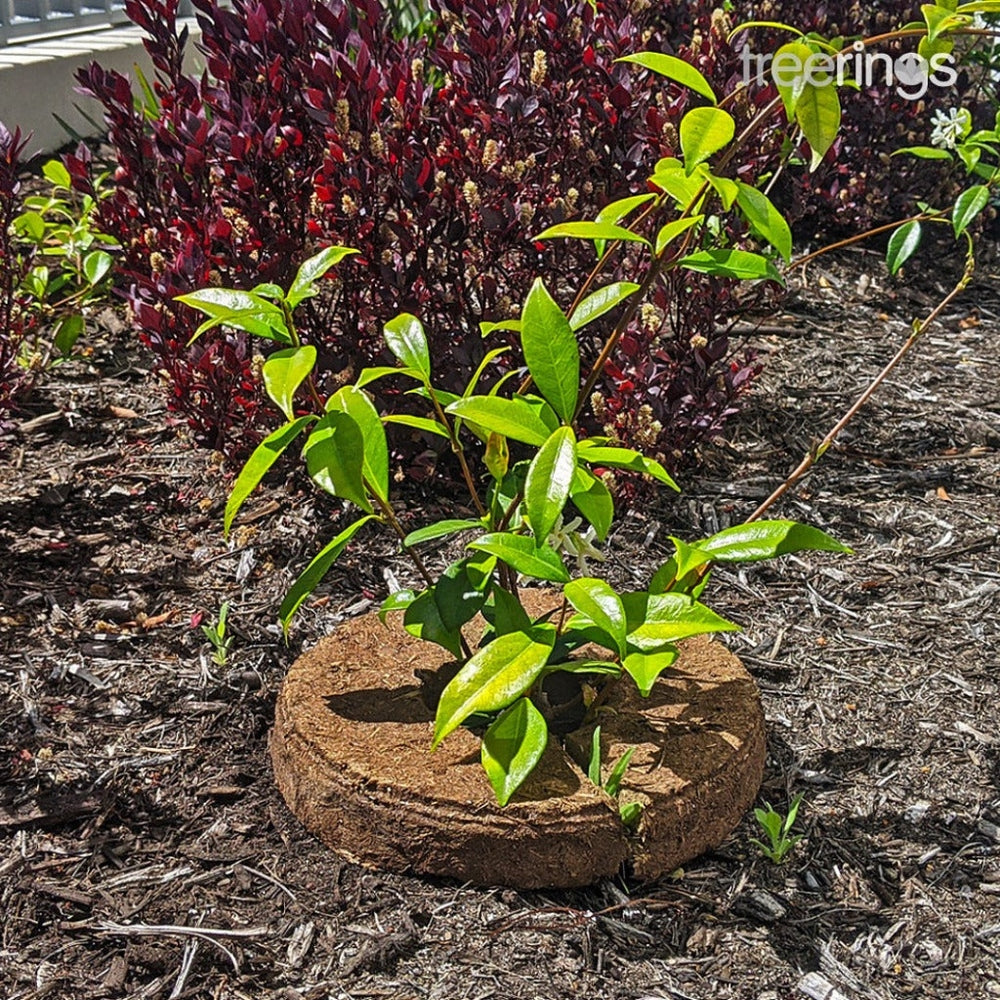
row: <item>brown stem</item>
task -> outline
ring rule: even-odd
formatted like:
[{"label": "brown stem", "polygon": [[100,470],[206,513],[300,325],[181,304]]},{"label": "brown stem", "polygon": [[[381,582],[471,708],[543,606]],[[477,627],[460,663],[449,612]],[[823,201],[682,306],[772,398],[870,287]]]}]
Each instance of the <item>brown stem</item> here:
[{"label": "brown stem", "polygon": [[406,532],[389,503],[377,494],[367,479],[363,477],[362,481],[366,491],[374,500],[385,520],[400,538],[402,550],[409,556],[415,567],[427,585],[432,588],[436,582],[427,569],[420,556],[416,551],[405,544]]},{"label": "brown stem", "polygon": [[946,213],[942,211],[935,212],[922,212],[905,219],[885,224],[825,246],[804,256],[790,264],[789,268],[797,268],[803,266],[818,257],[834,250],[841,249],[882,233],[898,228],[911,222],[917,222],[933,220],[943,218]]},{"label": "brown stem", "polygon": [[975,263],[970,239],[970,248],[962,276],[955,286],[922,321],[916,325],[908,338],[892,358],[818,445],[813,448],[775,491],[746,519],[746,523],[757,520],[765,513],[797,483],[801,480],[832,445],[844,429],[864,406],[875,392],[905,357],[928,328],[954,299],[965,290],[973,277]]},{"label": "brown stem", "polygon": [[476,487],[475,482],[465,456],[464,451],[452,424],[448,419],[441,405],[433,388],[428,384],[427,388],[439,421],[446,429],[452,450],[458,458],[464,479],[479,516],[484,517],[487,513]]}]

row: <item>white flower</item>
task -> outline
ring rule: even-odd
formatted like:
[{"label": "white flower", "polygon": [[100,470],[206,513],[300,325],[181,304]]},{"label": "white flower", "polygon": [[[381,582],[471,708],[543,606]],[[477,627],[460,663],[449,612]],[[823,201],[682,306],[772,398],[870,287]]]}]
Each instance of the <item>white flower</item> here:
[{"label": "white flower", "polygon": [[605,555],[594,544],[596,533],[593,527],[589,525],[583,533],[576,530],[582,525],[582,519],[577,517],[564,524],[561,515],[547,540],[548,545],[558,552],[575,558],[580,572],[585,575],[587,571],[586,559],[590,558],[601,562],[605,561]]},{"label": "white flower", "polygon": [[931,120],[934,127],[930,137],[932,145],[948,149],[954,149],[960,140],[964,139],[971,129],[971,114],[966,108],[952,108],[946,113],[941,110],[936,110]]}]

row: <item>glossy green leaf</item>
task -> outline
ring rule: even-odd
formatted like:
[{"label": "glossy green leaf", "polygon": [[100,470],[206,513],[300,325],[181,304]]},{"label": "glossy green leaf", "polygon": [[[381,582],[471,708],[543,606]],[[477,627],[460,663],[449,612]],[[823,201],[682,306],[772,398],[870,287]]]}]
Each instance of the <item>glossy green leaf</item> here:
[{"label": "glossy green leaf", "polygon": [[492,606],[487,606],[485,613],[493,626],[494,631],[497,636],[519,631],[526,632],[531,626],[531,620],[518,599],[513,595],[503,588],[495,584],[492,589]]},{"label": "glossy green leaf", "polygon": [[531,773],[545,752],[548,742],[548,728],[543,716],[528,698],[522,697],[499,716],[486,730],[481,746],[481,760],[500,805],[505,806],[513,794]]},{"label": "glossy green leaf", "polygon": [[446,412],[510,439],[537,446],[543,445],[558,424],[556,420],[551,427],[546,421],[545,412],[521,396],[516,396],[510,399],[496,396],[473,396],[453,401],[447,406]]},{"label": "glossy green leaf", "polygon": [[[442,572],[433,590],[441,621],[445,628],[450,631],[456,631],[473,618],[482,608],[486,599],[483,589],[486,582],[477,574],[470,573],[470,564],[474,563],[479,554],[454,562]],[[495,565],[495,559],[489,565]]]},{"label": "glossy green leaf", "polygon": [[355,383],[357,388],[361,388],[377,380],[387,377],[402,375],[411,378],[417,379],[422,381],[424,377],[423,373],[415,369],[390,366],[375,366],[362,371]]},{"label": "glossy green leaf", "polygon": [[494,361],[503,354],[510,350],[509,346],[491,349],[483,358],[462,393],[463,397],[468,397],[472,395],[482,375],[492,363]]},{"label": "glossy green leaf", "polygon": [[360,428],[363,440],[363,476],[369,487],[383,502],[388,502],[389,492],[389,460],[387,440],[383,423],[369,396],[361,389],[348,385],[341,388],[331,396],[327,404],[327,412],[339,411],[348,414]]},{"label": "glossy green leaf", "polygon": [[108,252],[101,250],[93,250],[85,256],[83,262],[83,272],[89,283],[96,286],[110,271],[114,262],[113,258]]},{"label": "glossy green leaf", "polygon": [[601,749],[600,742],[601,728],[598,724],[594,729],[591,739],[591,750],[587,772],[589,780],[596,786],[601,787],[602,782],[601,767]]},{"label": "glossy green leaf", "polygon": [[541,447],[529,465],[525,486],[525,509],[537,542],[544,542],[549,536],[569,497],[576,469],[576,440],[572,427],[561,427],[555,431]]},{"label": "glossy green leaf", "polygon": [[536,546],[533,537],[502,532],[497,532],[484,535],[468,547],[495,555],[517,572],[529,577],[560,583],[568,582],[570,578],[559,554],[547,545]]},{"label": "glossy green leaf", "polygon": [[737,196],[737,203],[754,231],[776,249],[786,261],[790,261],[792,250],[792,232],[786,220],[764,193],[745,183],[738,182],[739,192]]},{"label": "glossy green leaf", "polygon": [[641,652],[657,651],[662,644],[672,642],[695,635],[738,630],[738,626],[720,616],[704,605],[685,596],[677,594],[650,594],[645,592],[622,595],[622,602],[626,612],[629,645]]},{"label": "glossy green leaf", "polygon": [[704,177],[719,196],[724,211],[729,211],[736,200],[739,192],[737,184],[731,179],[713,174],[708,170],[706,164],[701,164],[695,171],[696,176]]},{"label": "glossy green leaf", "polygon": [[592,446],[585,441],[580,443],[579,458],[594,466],[626,469],[648,475],[675,490],[680,491],[678,486],[659,462],[631,449],[618,447]]},{"label": "glossy green leaf", "polygon": [[715,104],[717,99],[711,86],[702,74],[689,63],[679,58],[658,52],[641,52],[622,57],[618,61],[630,62],[648,69],[699,94]]},{"label": "glossy green leaf", "polygon": [[623,281],[610,284],[592,293],[584,299],[574,311],[569,320],[571,329],[575,332],[592,322],[600,316],[605,314],[639,290],[640,286],[636,283]]},{"label": "glossy green leaf", "polygon": [[771,261],[761,255],[742,250],[720,249],[700,251],[680,259],[679,264],[689,270],[724,277],[742,279],[766,279],[784,283],[783,279]]},{"label": "glossy green leaf", "polygon": [[580,357],[576,339],[568,321],[540,278],[535,280],[523,307],[521,341],[526,364],[538,390],[564,422],[571,423],[574,415],[580,388]]},{"label": "glossy green leaf", "polygon": [[565,585],[563,592],[567,600],[578,612],[586,617],[610,636],[617,646],[620,654],[625,654],[627,627],[625,610],[620,597],[606,581],[596,578],[580,578]]},{"label": "glossy green leaf", "polygon": [[948,151],[939,147],[920,145],[915,146],[905,147],[893,151],[892,156],[908,154],[918,158],[931,160],[952,159],[952,154]]},{"label": "glossy green leaf", "polygon": [[479,323],[481,335],[484,338],[495,332],[500,331],[521,332],[521,321],[518,319],[510,319],[493,322],[483,322]]},{"label": "glossy green leaf", "polygon": [[836,139],[840,128],[841,118],[841,106],[836,88],[831,81],[820,85],[808,84],[796,106],[796,119],[810,147],[811,153],[810,171],[815,171]]},{"label": "glossy green leaf", "polygon": [[374,518],[374,515],[367,515],[354,522],[340,533],[312,560],[287,593],[279,609],[279,619],[286,634],[291,620],[300,606],[320,582],[348,545],[359,529]]},{"label": "glossy green leaf", "polygon": [[320,488],[332,495],[351,501],[367,512],[372,509],[362,482],[364,462],[364,438],[361,429],[353,418],[342,411],[334,410],[326,414],[316,425],[306,442],[304,452],[308,473]]},{"label": "glossy green leaf", "polygon": [[419,319],[411,314],[402,313],[385,324],[384,331],[386,343],[390,350],[405,368],[420,372],[425,382],[430,380],[431,368],[428,344],[424,329]]},{"label": "glossy green leaf", "polygon": [[403,622],[404,628],[408,633],[422,640],[433,642],[443,647],[456,658],[460,658],[463,653],[461,643],[461,632],[457,629],[449,629],[442,620],[438,603],[435,598],[433,590],[428,589],[419,594],[405,609]]},{"label": "glossy green leaf", "polygon": [[489,432],[484,457],[484,463],[491,476],[498,482],[503,480],[509,468],[510,453],[507,438],[494,432]]},{"label": "glossy green leaf", "polygon": [[681,218],[665,224],[659,231],[656,238],[655,249],[657,256],[663,253],[667,246],[679,236],[704,220],[704,215],[696,215]]},{"label": "glossy green leaf", "polygon": [[298,389],[314,368],[317,357],[316,347],[309,345],[277,351],[271,354],[263,365],[262,374],[265,388],[268,395],[290,422],[294,418],[294,398]]},{"label": "glossy green leaf", "polygon": [[289,306],[292,310],[303,300],[316,294],[316,282],[345,257],[359,252],[358,250],[337,246],[331,246],[320,251],[305,261],[299,268],[286,297]]},{"label": "glossy green leaf", "polygon": [[536,626],[525,632],[515,632],[499,636],[472,656],[445,688],[441,695],[436,714],[433,747],[474,713],[498,711],[505,708],[529,689],[544,667],[553,648],[556,633],[554,626]]},{"label": "glossy green leaf", "polygon": [[621,241],[636,242],[648,245],[648,240],[626,228],[608,222],[586,221],[575,221],[561,223],[548,228],[532,238],[539,241],[556,238],[574,238],[588,240]]},{"label": "glossy green leaf", "polygon": [[308,425],[316,420],[316,416],[308,415],[294,420],[278,429],[262,441],[253,452],[238,475],[226,504],[224,519],[224,534],[228,537],[234,518],[247,498],[259,484],[268,471],[282,454],[297,438]]},{"label": "glossy green leaf", "polygon": [[771,63],[770,72],[783,103],[786,115],[790,122],[794,119],[797,106],[804,93],[808,83],[807,70],[815,54],[810,46],[801,41],[794,41],[777,48]]},{"label": "glossy green leaf", "polygon": [[482,521],[469,519],[445,519],[433,523],[423,528],[415,530],[406,536],[403,544],[409,548],[432,540],[468,530],[482,530],[483,526]]},{"label": "glossy green leaf", "polygon": [[78,313],[74,313],[64,317],[58,323],[53,336],[53,344],[57,351],[64,357],[69,356],[79,338],[85,330],[85,322],[83,316]]},{"label": "glossy green leaf", "polygon": [[698,164],[706,161],[715,153],[730,143],[735,135],[735,121],[728,112],[714,108],[695,108],[687,112],[681,120],[679,132],[681,148],[684,158],[686,172],[690,174]]},{"label": "glossy green leaf", "polygon": [[886,253],[886,262],[891,274],[896,275],[900,269],[919,247],[922,235],[922,228],[919,221],[913,220],[895,230],[889,240]]},{"label": "glossy green leaf", "polygon": [[[703,567],[709,565],[712,561],[708,553],[677,538],[670,536],[675,548],[675,555],[662,566],[654,575],[648,588],[650,593],[657,594],[673,591],[689,593],[684,583],[686,577],[697,572]],[[692,578],[691,585],[696,582]]]},{"label": "glossy green leaf", "polygon": [[852,550],[821,530],[814,527],[786,520],[770,520],[738,525],[721,531],[695,544],[698,549],[711,555],[714,561],[722,563],[757,561],[805,550],[812,550],[848,553]]},{"label": "glossy green leaf", "polygon": [[701,178],[688,175],[681,161],[673,157],[659,160],[653,174],[649,179],[651,183],[669,194],[688,215],[697,214],[700,204],[704,201],[702,196],[695,205],[695,199],[702,193],[703,183]]},{"label": "glossy green leaf", "polygon": [[989,188],[985,185],[975,185],[962,192],[955,203],[952,214],[952,220],[956,238],[962,234],[987,205],[989,201]]},{"label": "glossy green leaf", "polygon": [[448,439],[448,432],[441,423],[434,419],[404,414],[388,414],[381,418],[384,423],[388,423],[405,426]]},{"label": "glossy green leaf", "polygon": [[614,501],[610,492],[601,479],[582,466],[577,467],[570,498],[581,514],[594,529],[597,539],[604,542],[612,525],[614,516]]},{"label": "glossy green leaf", "polygon": [[287,344],[292,343],[282,312],[279,307],[258,295],[231,289],[210,287],[177,297],[175,299],[211,317],[199,326],[192,337],[192,341],[208,330],[220,325],[226,325],[257,336]]},{"label": "glossy green leaf", "polygon": [[652,652],[630,652],[623,661],[624,670],[632,677],[643,697],[648,697],[657,679],[664,670],[670,667],[677,661],[678,653],[674,648]]},{"label": "glossy green leaf", "polygon": [[415,591],[408,589],[402,589],[396,591],[388,596],[383,602],[379,611],[379,617],[381,622],[385,624],[389,612],[396,611],[405,611],[414,601],[418,596]]}]

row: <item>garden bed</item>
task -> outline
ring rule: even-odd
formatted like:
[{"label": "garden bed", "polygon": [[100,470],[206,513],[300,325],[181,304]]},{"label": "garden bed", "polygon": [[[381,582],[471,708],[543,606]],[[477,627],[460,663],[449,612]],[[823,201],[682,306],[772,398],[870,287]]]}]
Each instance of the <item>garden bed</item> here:
[{"label": "garden bed", "polygon": [[[763,797],[784,808],[789,792],[805,791],[801,828],[808,836],[779,869],[750,845],[750,819],[718,851],[650,885],[610,878],[590,889],[548,893],[482,890],[451,882],[372,873],[338,860],[291,817],[275,789],[266,749],[277,687],[292,660],[341,620],[377,606],[390,574],[405,584],[409,571],[384,537],[362,535],[297,619],[287,649],[271,621],[288,582],[330,533],[309,490],[269,488],[248,504],[229,550],[219,530],[228,481],[212,455],[190,449],[163,411],[148,359],[117,332],[98,342],[88,368],[75,363],[47,380],[0,461],[0,679],[3,683],[4,796],[0,804],[0,897],[4,904],[0,983],[6,996],[432,997],[786,997],[823,979],[850,998],[989,996],[1000,976],[994,936],[1000,927],[1000,732],[996,720],[1000,606],[1000,409],[995,368],[1000,351],[1000,280],[995,263],[945,317],[807,482],[775,512],[829,529],[856,548],[855,557],[795,556],[780,566],[718,571],[717,608],[746,627],[729,642],[757,677],[768,722],[769,758]],[[894,292],[875,257],[853,253],[808,269],[807,283],[753,340],[769,357],[759,390],[728,440],[709,449],[699,473],[680,476],[685,492],[633,511],[613,538],[605,574],[618,586],[642,579],[670,553],[666,536],[710,533],[747,515],[840,413],[936,298],[935,275]],[[237,639],[225,668],[208,661],[200,629],[228,599]],[[444,505],[432,491],[409,490],[402,511],[408,524]]]}]

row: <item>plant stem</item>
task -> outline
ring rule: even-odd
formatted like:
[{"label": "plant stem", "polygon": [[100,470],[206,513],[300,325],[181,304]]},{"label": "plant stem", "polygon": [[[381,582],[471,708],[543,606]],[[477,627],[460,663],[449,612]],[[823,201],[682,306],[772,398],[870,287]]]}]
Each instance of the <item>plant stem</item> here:
[{"label": "plant stem", "polygon": [[947,306],[966,289],[974,274],[975,262],[971,238],[965,233],[969,248],[962,276],[952,289],[924,319],[915,325],[909,337],[853,404],[831,429],[819,444],[810,451],[777,489],[746,519],[745,523],[753,522],[763,515],[797,483],[801,480],[834,443],[844,429],[864,406],[875,392],[906,356],[916,343]]},{"label": "plant stem", "polygon": [[443,424],[447,432],[452,450],[457,456],[465,482],[480,518],[485,517],[487,512],[483,504],[465,456],[464,450],[451,422],[448,420],[433,388],[428,383],[427,388],[439,421]]}]

